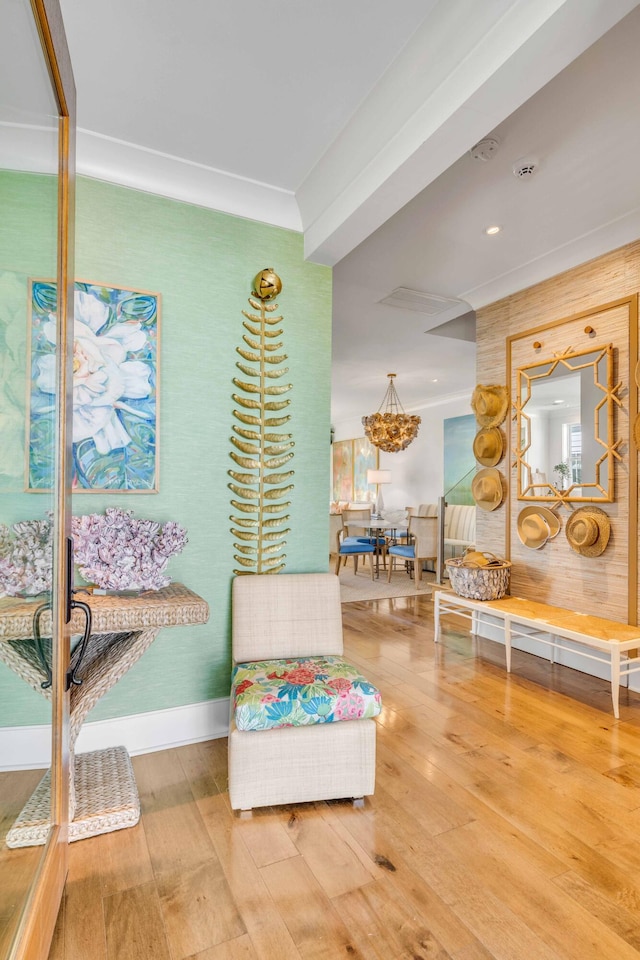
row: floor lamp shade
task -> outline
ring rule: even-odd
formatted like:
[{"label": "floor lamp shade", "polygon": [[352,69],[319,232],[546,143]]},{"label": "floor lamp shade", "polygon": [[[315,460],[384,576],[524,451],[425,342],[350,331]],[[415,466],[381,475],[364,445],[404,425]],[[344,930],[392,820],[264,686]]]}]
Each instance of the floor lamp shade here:
[{"label": "floor lamp shade", "polygon": [[369,485],[377,484],[377,494],[374,508],[376,516],[381,516],[384,508],[384,505],[381,488],[381,484],[387,484],[391,482],[391,470],[383,470],[367,469],[367,481]]}]

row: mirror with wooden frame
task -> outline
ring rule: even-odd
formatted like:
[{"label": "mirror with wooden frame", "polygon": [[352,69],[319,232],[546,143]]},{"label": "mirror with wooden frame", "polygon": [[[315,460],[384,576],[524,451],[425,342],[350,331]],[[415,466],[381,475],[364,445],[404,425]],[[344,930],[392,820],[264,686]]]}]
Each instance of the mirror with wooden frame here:
[{"label": "mirror with wooden frame", "polygon": [[578,502],[590,501],[609,502],[614,501],[614,462],[619,456],[614,435],[614,407],[618,400],[614,386],[614,358],[612,344],[607,344],[580,352],[568,352],[517,369],[517,432],[516,436],[517,496],[519,500]]},{"label": "mirror with wooden frame", "polygon": [[[69,645],[69,629],[65,624],[67,571],[65,545],[70,532],[70,397],[72,342],[73,224],[73,157],[75,90],[58,0],[13,0],[0,4],[0,359],[2,370],[0,401],[0,633],[0,960],[43,960],[47,958],[66,873],[69,802],[68,695],[65,682]],[[32,309],[35,278],[55,279],[58,299],[48,305],[48,321],[37,326]],[[29,480],[36,463],[49,463],[54,483],[34,496]],[[39,638],[35,626],[37,610],[50,611],[50,636]],[[15,610],[21,605],[29,612],[20,623]],[[46,371],[40,359],[46,353]]]}]

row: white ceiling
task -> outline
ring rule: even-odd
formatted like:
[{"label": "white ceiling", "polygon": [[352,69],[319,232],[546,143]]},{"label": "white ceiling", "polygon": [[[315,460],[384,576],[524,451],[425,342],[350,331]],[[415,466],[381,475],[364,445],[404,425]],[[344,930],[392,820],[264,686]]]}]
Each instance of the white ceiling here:
[{"label": "white ceiling", "polygon": [[[474,160],[468,152],[336,266],[334,277],[333,411],[335,421],[357,415],[367,400],[377,408],[383,396],[386,372],[396,372],[398,393],[405,408],[412,409],[456,393],[461,383],[471,386],[475,377],[475,345],[424,333],[472,307],[477,308],[640,236],[640,177],[635,159],[640,151],[640,7],[633,12],[488,135],[500,141],[497,154],[486,162]],[[398,285],[462,300],[460,306],[433,318],[378,303]],[[537,157],[539,165],[531,180],[517,180],[513,173],[513,163],[524,157]],[[487,237],[482,230],[490,224],[501,225],[502,233]]]},{"label": "white ceiling", "polygon": [[[640,184],[636,159],[640,145],[640,11],[637,0],[436,0],[315,0],[236,0],[235,4],[200,0],[61,0],[78,91],[78,171],[303,231],[309,259],[335,264],[333,422],[376,410],[383,396],[386,372],[396,372],[399,396],[406,408],[418,408],[467,389],[474,379],[475,351],[473,343],[425,334],[428,328],[640,236]],[[383,305],[378,301],[400,285],[464,301],[436,318]],[[469,147],[491,133],[500,143],[496,158],[483,163],[470,158]],[[518,182],[510,170],[517,159],[534,154],[540,166],[530,182]],[[482,228],[495,221],[504,228],[497,237],[485,237]]]},{"label": "white ceiling", "polygon": [[82,128],[287,190],[295,190],[436,2],[432,0],[394,0],[392,16],[377,16],[386,5],[365,0],[324,0],[312,3],[296,0],[182,0],[61,0],[78,92],[78,124]]}]

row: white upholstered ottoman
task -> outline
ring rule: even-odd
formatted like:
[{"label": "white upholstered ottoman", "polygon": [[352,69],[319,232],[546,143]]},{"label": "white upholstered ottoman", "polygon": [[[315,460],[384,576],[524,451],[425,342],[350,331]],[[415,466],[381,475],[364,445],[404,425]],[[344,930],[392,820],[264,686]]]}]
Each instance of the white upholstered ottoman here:
[{"label": "white upholstered ottoman", "polygon": [[340,798],[358,799],[374,793],[376,728],[374,718],[381,710],[380,693],[343,656],[342,618],[338,577],[332,574],[281,574],[237,577],[233,584],[233,669],[229,742],[229,792],[232,809],[244,810],[267,805]]}]

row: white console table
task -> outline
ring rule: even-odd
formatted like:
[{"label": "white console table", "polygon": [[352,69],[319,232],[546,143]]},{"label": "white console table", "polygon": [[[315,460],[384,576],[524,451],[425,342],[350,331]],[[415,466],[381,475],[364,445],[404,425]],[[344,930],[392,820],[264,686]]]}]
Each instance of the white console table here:
[{"label": "white console table", "polygon": [[640,670],[640,661],[637,656],[640,649],[640,627],[630,625],[516,597],[506,597],[500,600],[482,601],[461,597],[448,591],[437,590],[434,603],[435,643],[441,640],[441,616],[452,613],[470,620],[472,633],[477,634],[483,615],[491,618],[491,624],[502,631],[504,638],[507,673],[511,671],[511,652],[514,639],[535,640],[550,648],[550,661],[554,662],[556,649],[569,649],[577,656],[609,665],[610,671],[611,691],[614,716],[619,719],[619,688],[621,680]]},{"label": "white console table", "polygon": [[[182,584],[174,583],[158,591],[146,591],[134,596],[101,596],[79,592],[76,597],[89,604],[92,616],[92,631],[78,673],[82,682],[70,689],[70,813],[69,840],[75,840],[131,826],[138,822],[141,810],[129,754],[122,745],[74,756],[75,743],[86,716],[99,700],[141,658],[163,627],[206,623],[209,615],[208,603]],[[41,685],[49,677],[34,644],[33,618],[37,603],[16,598],[2,598],[0,602],[0,659],[35,690],[51,700],[51,689]],[[5,841],[9,847],[31,846],[45,843],[50,829],[50,780],[47,772],[8,833]],[[79,612],[73,611],[71,633],[82,633],[85,625]],[[47,611],[42,618],[41,631],[43,636],[51,636],[51,615]]]}]

